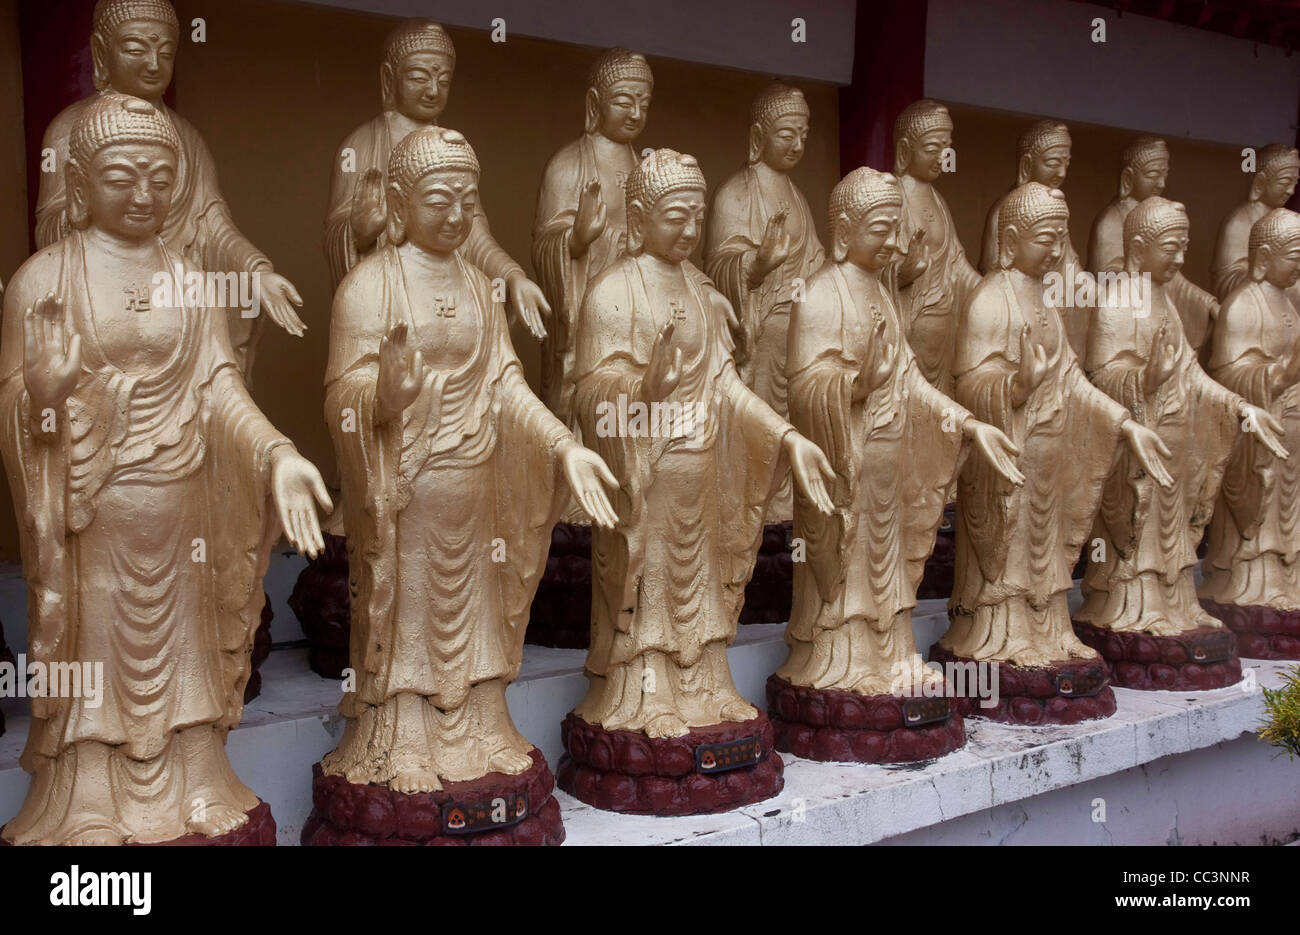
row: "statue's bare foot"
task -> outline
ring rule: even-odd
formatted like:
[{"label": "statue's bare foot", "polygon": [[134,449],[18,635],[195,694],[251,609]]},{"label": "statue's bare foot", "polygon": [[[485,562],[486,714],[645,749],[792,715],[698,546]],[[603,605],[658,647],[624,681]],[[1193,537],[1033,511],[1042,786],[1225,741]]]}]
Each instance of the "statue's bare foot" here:
[{"label": "statue's bare foot", "polygon": [[503,749],[492,754],[488,759],[488,771],[500,772],[509,775],[517,775],[531,768],[533,764],[532,756],[526,754],[522,754],[511,750]]},{"label": "statue's bare foot", "polygon": [[441,791],[443,787],[436,772],[430,769],[402,769],[397,772],[388,784],[390,790],[405,794],[425,793],[437,791]]},{"label": "statue's bare foot", "polygon": [[126,836],[109,827],[95,827],[78,831],[61,843],[71,846],[119,846],[123,844]]},{"label": "statue's bare foot", "polygon": [[720,715],[723,720],[733,722],[742,722],[750,720],[756,717],[758,713],[754,706],[740,699],[735,699],[724,704],[720,710]]},{"label": "statue's bare foot", "polygon": [[234,806],[219,804],[211,804],[198,811],[185,823],[190,832],[202,834],[210,837],[222,835],[234,830],[247,822],[248,816],[244,811]]},{"label": "statue's bare foot", "polygon": [[645,726],[645,734],[651,738],[668,738],[682,736],[689,733],[689,729],[683,719],[672,713],[664,713],[651,718]]}]

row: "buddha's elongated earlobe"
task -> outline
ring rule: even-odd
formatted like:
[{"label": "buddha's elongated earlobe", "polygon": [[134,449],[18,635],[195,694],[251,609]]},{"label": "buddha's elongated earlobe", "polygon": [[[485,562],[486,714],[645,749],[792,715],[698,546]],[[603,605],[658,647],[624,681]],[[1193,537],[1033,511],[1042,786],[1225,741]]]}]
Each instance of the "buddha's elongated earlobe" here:
[{"label": "buddha's elongated earlobe", "polygon": [[1272,248],[1267,244],[1260,244],[1250,256],[1249,265],[1249,276],[1255,282],[1260,282],[1264,280],[1269,262],[1271,258]]},{"label": "buddha's elongated earlobe", "polygon": [[385,111],[392,111],[396,106],[396,98],[395,85],[396,77],[390,64],[386,62],[380,65],[380,79],[382,102],[382,106]]},{"label": "buddha's elongated earlobe", "polygon": [[752,124],[750,130],[748,152],[747,157],[748,165],[755,166],[761,161],[764,139],[763,129],[757,124]]},{"label": "buddha's elongated earlobe", "polygon": [[585,116],[584,129],[587,134],[595,133],[599,126],[599,93],[597,88],[588,88],[585,98]]}]

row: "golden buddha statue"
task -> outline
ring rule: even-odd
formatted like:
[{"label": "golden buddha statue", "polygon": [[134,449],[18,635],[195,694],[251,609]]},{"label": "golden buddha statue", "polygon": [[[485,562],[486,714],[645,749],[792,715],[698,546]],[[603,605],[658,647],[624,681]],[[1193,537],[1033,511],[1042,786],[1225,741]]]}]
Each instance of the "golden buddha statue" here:
[{"label": "golden buddha statue", "polygon": [[[1210,525],[1208,553],[1202,565],[1203,578],[1199,594],[1206,608],[1235,631],[1242,657],[1300,659],[1300,535],[1300,456],[1282,460],[1266,446],[1239,444],[1229,461]],[[1300,353],[1297,349],[1298,312],[1291,299],[1300,276],[1300,214],[1278,207],[1253,223],[1248,243],[1249,279],[1229,294],[1211,344],[1206,370],[1214,379],[1268,413],[1283,426],[1281,445],[1292,453],[1300,451]]]},{"label": "golden buddha statue", "polygon": [[[924,563],[933,547],[945,500],[970,443],[1010,485],[1024,484],[1014,462],[1018,450],[1000,430],[979,420],[925,381],[905,340],[902,321],[880,277],[896,257],[904,195],[895,176],[860,167],[838,183],[830,197],[831,257],[809,281],[806,302],[796,303],[790,325],[789,396],[792,423],[826,453],[837,475],[829,488],[836,512],[826,517],[802,496],[796,500],[795,535],[807,544],[807,560],[795,564],[795,599],[786,637],[790,656],[768,683],[769,711],[777,731],[777,748],[815,759],[891,762],[931,758],[962,745],[962,724],[943,695],[944,676],[925,666],[914,644],[911,616]],[[808,724],[799,717],[810,704],[828,713],[832,723]],[[939,705],[931,712],[922,700],[938,696]],[[900,687],[916,697],[910,701],[895,696]],[[886,717],[893,728],[881,730]]]},{"label": "golden buddha statue", "polygon": [[[1167,488],[1173,481],[1159,457],[1169,455],[1156,433],[1129,417],[1126,409],[1088,382],[1066,338],[1062,317],[1044,296],[1043,277],[1058,264],[1065,248],[1069,210],[1060,191],[1030,181],[1009,194],[1000,211],[999,270],[986,277],[973,297],[957,336],[955,399],[978,418],[1002,429],[1021,451],[1018,464],[1027,481],[1018,489],[984,461],[968,461],[959,479],[954,592],[949,603],[950,628],[931,652],[931,661],[998,664],[1001,700],[986,716],[1023,723],[1070,721],[1113,714],[1115,701],[1100,657],[1073,634],[1067,601],[1073,567],[1092,522],[1119,442],[1125,442],[1141,467]],[[1055,692],[1046,698],[1034,687],[1045,677],[1055,683]]]},{"label": "golden buddha statue", "polygon": [[[715,192],[708,219],[704,249],[705,271],[731,304],[739,320],[736,357],[742,379],[782,417],[787,417],[785,360],[791,305],[797,280],[807,280],[825,261],[808,203],[789,175],[802,157],[809,128],[810,111],[802,91],[775,81],[760,92],[751,105],[747,164],[724,181]],[[793,514],[791,486],[787,478],[768,508],[768,522],[790,522]]]},{"label": "golden buddha statue", "polygon": [[[396,808],[429,809],[435,818],[420,840],[463,831],[449,820],[447,804],[479,801],[487,788],[531,793],[521,812],[513,808],[481,830],[501,832],[507,819],[538,823],[529,833],[557,842],[564,837],[545,762],[511,722],[505,694],[521,666],[524,629],[553,526],[569,489],[597,526],[610,529],[617,519],[600,483],[617,484],[599,457],[576,443],[572,434],[529,389],[511,344],[502,303],[494,301],[491,282],[459,252],[476,223],[479,165],[474,151],[459,132],[428,125],[405,135],[388,158],[386,243],[355,266],[335,292],[325,409],[341,468],[353,588],[350,656],[357,683],[339,705],[347,724],[340,745],[318,767],[317,802],[341,781],[390,802],[396,797],[421,796]],[[333,809],[320,809],[304,840],[327,844],[354,829],[329,826]]]},{"label": "golden buddha statue", "polygon": [[95,7],[91,46],[96,94],[70,105],[57,115],[45,132],[41,148],[55,151],[58,171],[41,175],[36,211],[36,241],[39,247],[50,246],[71,232],[64,168],[71,131],[98,96],[112,91],[150,100],[172,123],[181,148],[170,208],[161,235],[170,248],[204,272],[242,274],[253,278],[245,294],[256,295],[256,307],[230,301],[227,326],[244,379],[249,380],[264,318],[260,313],[262,306],[271,320],[291,334],[301,336],[306,328],[295,310],[304,302],[290,281],[275,272],[271,263],[236,227],[220,189],[213,157],[195,127],[164,105],[162,98],[171,81],[180,28],[170,0],[98,0]]},{"label": "golden buddha statue", "polygon": [[957,238],[955,224],[947,204],[932,183],[942,174],[945,153],[951,149],[953,124],[947,108],[937,102],[923,99],[912,103],[899,114],[894,127],[895,153],[894,174],[900,178],[905,199],[901,224],[902,256],[895,272],[901,311],[906,327],[907,338],[922,373],[931,384],[948,393],[952,385],[953,340],[959,314],[981,281]]},{"label": "golden buddha statue", "polygon": [[1122,452],[1105,485],[1089,549],[1090,561],[1083,582],[1084,604],[1074,616],[1077,633],[1111,663],[1115,685],[1138,689],[1195,690],[1223,687],[1240,679],[1240,663],[1232,649],[1230,633],[1199,607],[1193,576],[1197,546],[1210,515],[1223,474],[1245,424],[1254,426],[1250,442],[1261,442],[1274,456],[1287,457],[1276,436],[1283,430],[1274,417],[1207,377],[1187,339],[1168,287],[1181,268],[1188,242],[1189,221],[1183,205],[1153,195],[1139,202],[1124,220],[1125,270],[1131,281],[1148,276],[1150,284],[1134,302],[1103,296],[1090,330],[1086,368],[1091,381],[1128,410],[1130,417],[1154,430],[1171,453],[1172,487],[1160,488],[1130,453]]},{"label": "golden buddha statue", "polygon": [[69,233],[27,260],[5,294],[0,352],[0,404],[8,414],[0,440],[17,516],[29,598],[29,658],[46,666],[103,661],[103,693],[97,705],[82,697],[33,697],[30,733],[20,762],[34,776],[20,813],[4,827],[3,838],[14,844],[106,844],[167,842],[197,834],[230,843],[274,843],[274,823],[267,808],[235,775],[226,757],[225,736],[240,720],[250,654],[264,599],[261,580],[282,527],[291,545],[312,556],[323,546],[313,500],[331,509],[320,475],[268,421],[250,399],[236,362],[222,311],[202,307],[181,291],[176,306],[136,301],[176,270],[196,271],[167,238],[173,190],[183,178],[187,146],[170,114],[138,98],[104,92],[86,103],[69,134],[65,186]]},{"label": "golden buddha statue", "polygon": [[[1248,243],[1253,225],[1269,212],[1284,207],[1294,194],[1300,174],[1300,151],[1290,145],[1274,143],[1265,146],[1256,153],[1256,170],[1251,177],[1247,200],[1235,208],[1224,220],[1218,233],[1212,270],[1212,286],[1219,299],[1224,302],[1233,291],[1251,281]],[[1292,292],[1294,303],[1297,295]]]},{"label": "golden buddha statue", "polygon": [[617,47],[602,53],[590,70],[585,100],[584,134],[555,153],[547,163],[539,192],[533,236],[533,264],[554,314],[542,351],[542,398],[556,415],[571,427],[576,424],[572,411],[572,375],[576,317],[588,284],[625,249],[626,241],[624,184],[639,160],[634,144],[645,127],[653,90],[653,75],[643,55]]},{"label": "golden buddha statue", "polygon": [[[780,788],[780,760],[771,750],[771,726],[733,684],[727,658],[762,529],[763,511],[788,463],[815,509],[832,510],[825,483],[834,474],[821,451],[783,420],[742,382],[733,362],[729,302],[687,259],[702,234],[705,209],[705,179],[694,157],[661,148],[641,162],[627,181],[628,249],[589,286],[578,319],[574,404],[585,441],[599,451],[619,479],[616,529],[593,529],[592,644],[586,660],[588,694],[564,723],[567,756],[558,772],[561,788],[598,807],[663,814],[710,811],[767,797]],[[657,749],[667,751],[656,775],[642,775],[633,764]],[[591,750],[612,743],[613,759],[591,761]],[[599,776],[621,774],[630,782],[598,783]],[[742,771],[736,780],[711,774],[734,767]]]},{"label": "golden buddha statue", "polygon": [[[1149,197],[1162,195],[1166,186],[1170,165],[1169,151],[1165,140],[1150,136],[1140,136],[1131,142],[1122,153],[1117,197],[1098,214],[1091,229],[1088,251],[1088,269],[1099,276],[1097,290],[1100,298],[1117,280],[1111,275],[1125,271],[1124,222],[1137,204]],[[1189,281],[1180,270],[1166,287],[1169,298],[1182,317],[1183,331],[1193,349],[1200,353],[1207,342],[1219,309],[1219,304],[1215,297]]]},{"label": "golden buddha statue", "polygon": [[[450,37],[440,24],[415,18],[399,23],[386,39],[380,73],[383,112],[354,130],[343,142],[334,158],[324,237],[325,251],[335,289],[361,258],[386,245],[389,189],[386,174],[391,154],[397,144],[414,130],[435,125],[447,104],[457,56]],[[507,286],[510,311],[540,340],[547,333],[542,318],[551,312],[541,289],[527,277],[522,267],[493,239],[482,205],[476,202],[474,222],[461,253],[491,279],[501,278]]]},{"label": "golden buddha statue", "polygon": [[[1067,125],[1058,120],[1039,120],[1020,135],[1017,147],[1017,180],[1012,189],[1032,181],[1060,190],[1066,179],[1071,158],[1072,142]],[[986,275],[997,270],[999,218],[1000,210],[1007,196],[1005,195],[994,203],[987,215],[979,264],[980,273]],[[1058,308],[1063,317],[1071,347],[1079,357],[1084,356],[1090,309],[1087,305],[1077,305],[1067,308]],[[1079,273],[1083,271],[1083,265],[1067,232],[1067,238],[1060,262],[1053,272],[1072,287],[1077,286]]]}]

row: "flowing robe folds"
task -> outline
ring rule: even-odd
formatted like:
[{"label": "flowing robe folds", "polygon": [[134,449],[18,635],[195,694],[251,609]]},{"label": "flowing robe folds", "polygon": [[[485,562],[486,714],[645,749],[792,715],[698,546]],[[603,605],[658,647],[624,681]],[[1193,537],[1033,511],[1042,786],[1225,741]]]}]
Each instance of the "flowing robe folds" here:
[{"label": "flowing robe folds", "polygon": [[[565,490],[553,450],[572,435],[529,390],[510,342],[504,311],[485,276],[457,255],[462,287],[473,299],[456,314],[470,316],[472,340],[463,353],[439,362],[439,349],[447,339],[426,304],[409,295],[398,249],[388,245],[360,263],[337,290],[333,311],[325,409],[341,470],[352,590],[351,666],[357,674],[356,691],[345,694],[339,709],[348,722],[342,743],[321,762],[324,771],[355,783],[388,782],[402,769],[435,769],[442,778],[458,782],[483,776],[503,731],[523,753],[530,749],[508,721],[476,702],[473,689],[485,682],[515,679],[521,666],[524,629]],[[376,422],[379,341],[398,323],[407,323],[409,340],[422,349],[428,368],[419,396],[396,420]]]},{"label": "flowing robe folds", "polygon": [[722,709],[738,699],[726,662],[725,647],[734,639],[739,613],[760,542],[764,509],[786,467],[782,440],[793,428],[743,384],[734,367],[725,298],[690,263],[681,263],[691,300],[673,340],[683,351],[681,382],[666,401],[702,412],[690,431],[612,433],[600,413],[622,401],[637,401],[654,340],[669,310],[649,294],[636,259],[625,254],[590,286],[579,316],[575,407],[586,443],[596,449],[620,481],[613,499],[620,521],[615,530],[592,529],[593,576],[592,639],[585,667],[591,686],[576,714],[607,729],[642,730],[656,715],[673,712],[692,727],[724,721]]},{"label": "flowing robe folds", "polygon": [[[807,201],[788,175],[781,175],[780,184],[786,190],[776,205],[766,202],[756,167],[746,167],[725,180],[713,196],[705,253],[706,272],[731,303],[741,323],[744,344],[737,355],[741,378],[783,418],[788,415],[786,368],[787,339],[795,279],[809,279],[826,259]],[[792,234],[791,253],[779,268],[771,272],[757,288],[750,289],[748,277],[771,215],[782,209],[789,211],[784,230]],[[788,474],[770,505],[769,522],[790,521],[793,509],[791,486]]]},{"label": "flowing robe folds", "polygon": [[[1090,236],[1087,267],[1096,274],[1113,274],[1125,271],[1123,230],[1126,217],[1139,202],[1131,198],[1116,198],[1100,213],[1094,223]],[[1177,309],[1181,319],[1185,336],[1192,348],[1201,354],[1207,346],[1218,312],[1218,304],[1215,296],[1197,286],[1180,272],[1164,287],[1169,299]],[[1106,285],[1099,282],[1098,293],[1098,305],[1105,297]]]},{"label": "flowing robe folds", "polygon": [[[221,191],[212,154],[195,127],[163,104],[160,109],[170,119],[181,142],[171,206],[160,236],[171,250],[180,254],[200,271],[250,273],[271,269],[270,260],[237,229]],[[41,174],[36,210],[36,243],[44,248],[67,236],[72,229],[67,216],[67,198],[65,172],[71,132],[93,99],[94,95],[68,106],[49,124],[42,142],[42,149],[52,149],[56,155],[56,171]],[[242,309],[236,306],[227,310],[229,335],[241,369],[247,369],[246,363],[252,356],[265,317],[243,317]]]},{"label": "flowing robe folds", "polygon": [[[1169,464],[1176,483],[1166,490],[1145,472],[1129,449],[1123,447],[1103,491],[1101,507],[1094,524],[1093,539],[1104,543],[1103,561],[1090,560],[1083,582],[1084,604],[1074,619],[1105,628],[1169,635],[1219,623],[1199,608],[1193,576],[1197,546],[1209,518],[1223,473],[1241,431],[1236,419],[1241,399],[1205,375],[1185,335],[1178,315],[1165,299],[1147,314],[1128,306],[1100,305],[1090,335],[1087,369],[1092,382],[1127,409],[1131,418],[1156,432],[1170,450]],[[1162,325],[1166,328],[1165,340],[1178,347],[1174,373],[1152,394],[1145,389],[1145,367],[1153,351],[1152,344]]]},{"label": "flowing robe folds", "polygon": [[[829,263],[810,280],[807,302],[793,316],[790,334],[790,410],[794,427],[824,450],[837,475],[831,492],[836,512],[823,517],[800,492],[796,499],[795,534],[806,543],[806,562],[795,563],[794,604],[786,634],[791,656],[776,674],[797,685],[881,695],[894,690],[901,677],[925,671],[913,639],[911,614],[926,559],[932,551],[947,492],[964,458],[962,427],[970,414],[931,386],[923,377],[903,336],[902,324],[887,295],[869,313],[856,302],[841,267]],[[896,366],[884,384],[860,402],[852,399],[854,381],[874,352],[871,346],[876,314],[887,321],[882,341],[897,348]]]},{"label": "flowing robe folds", "polygon": [[1291,611],[1300,610],[1300,565],[1296,564],[1300,543],[1300,457],[1293,453],[1300,451],[1300,383],[1276,392],[1271,385],[1269,365],[1284,366],[1297,349],[1297,314],[1288,302],[1280,315],[1269,303],[1262,285],[1251,282],[1235,291],[1224,305],[1220,326],[1215,331],[1207,368],[1210,375],[1225,387],[1271,413],[1284,426],[1280,442],[1293,455],[1282,461],[1258,444],[1238,443],[1228,464],[1210,525],[1209,546],[1198,596],[1218,603],[1262,606]]},{"label": "flowing robe folds", "polygon": [[[397,111],[386,111],[356,129],[346,138],[336,154],[332,169],[331,184],[324,235],[324,247],[333,285],[336,290],[345,276],[364,257],[355,240],[350,221],[355,192],[369,171],[377,171],[383,180],[381,205],[386,205],[388,161],[393,148],[406,135],[399,125],[401,118]],[[474,221],[469,236],[458,252],[492,279],[503,278],[522,269],[493,238],[480,200],[476,202]],[[381,232],[370,253],[388,244],[386,230]]]},{"label": "flowing robe folds", "polygon": [[[250,810],[258,801],[231,772],[222,747],[226,731],[239,723],[252,645],[265,597],[261,584],[280,525],[270,502],[270,451],[289,441],[272,427],[249,397],[235,365],[222,313],[200,307],[152,310],[149,324],[159,324],[171,355],[159,368],[120,368],[113,363],[115,334],[102,341],[91,309],[81,234],[75,232],[27,261],[6,295],[0,357],[0,444],[19,522],[23,567],[28,586],[28,658],[43,665],[103,662],[103,696],[97,707],[86,697],[32,698],[32,725],[20,763],[34,778],[20,814],[5,827],[6,841],[56,843],[89,827],[107,827],[140,843],[181,837],[196,798],[238,803]],[[43,413],[34,411],[23,378],[23,311],[50,291],[64,298],[66,332],[82,338],[82,372],[63,410],[54,414],[55,434],[42,434]],[[177,732],[210,726],[205,753],[196,759],[181,751]],[[159,270],[184,262],[159,241]]]},{"label": "flowing robe folds", "polygon": [[[911,284],[898,290],[900,311],[907,329],[907,338],[923,376],[941,391],[950,393],[953,379],[954,337],[962,310],[980,283],[979,275],[969,262],[956,234],[955,224],[945,200],[935,189],[932,197],[938,213],[937,222],[945,233],[938,244],[927,238],[921,245],[929,251],[929,265]],[[908,187],[904,184],[904,204],[898,237],[900,245],[910,244],[915,231],[928,227],[917,215],[915,199],[908,199]]]},{"label": "flowing robe folds", "polygon": [[[1071,348],[1080,359],[1086,356],[1089,326],[1092,314],[1092,305],[1088,303],[1077,303],[1067,308],[1058,307],[1058,311],[1062,316]],[[998,244],[1000,211],[1009,194],[996,201],[988,213],[982,241],[979,271],[986,275],[998,269]],[[1082,261],[1076,251],[1067,230],[1067,235],[1062,255],[1054,271],[1061,279],[1062,288],[1071,290],[1072,295],[1079,295],[1080,283],[1078,276],[1084,269]]]},{"label": "flowing robe folds", "polygon": [[[954,591],[950,603],[951,625],[940,644],[958,656],[1038,668],[1075,657],[1093,658],[1097,655],[1074,636],[1067,601],[1072,569],[1094,518],[1104,484],[1112,466],[1126,410],[1089,383],[1068,344],[1059,314],[1049,305],[1028,306],[1025,296],[1041,296],[1042,284],[1012,269],[988,276],[975,294],[958,335],[955,398],[977,418],[999,427],[1020,449],[1019,465],[1027,480],[1021,488],[1014,487],[983,461],[967,461],[959,478]],[[1032,343],[1045,347],[1049,367],[1040,385],[1017,407],[1011,394],[1020,363],[1020,332],[1028,324]]]},{"label": "flowing robe folds", "polygon": [[[582,190],[593,180],[599,181],[601,176],[591,135],[585,134],[556,152],[547,164],[538,197],[532,245],[533,266],[553,312],[542,352],[541,396],[551,410],[570,426],[575,424],[573,409],[576,319],[588,284],[623,252],[626,246],[626,227],[608,223],[581,258],[574,259],[569,248]],[[638,162],[634,148],[625,146],[625,164],[618,172],[629,174]],[[622,188],[608,193],[602,185],[602,198],[624,198]]]}]

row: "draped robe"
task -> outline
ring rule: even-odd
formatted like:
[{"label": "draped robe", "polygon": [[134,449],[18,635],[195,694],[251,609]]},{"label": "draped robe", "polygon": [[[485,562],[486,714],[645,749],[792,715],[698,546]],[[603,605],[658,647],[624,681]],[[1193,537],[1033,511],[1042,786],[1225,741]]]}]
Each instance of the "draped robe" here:
[{"label": "draped robe", "polygon": [[[873,694],[890,693],[902,675],[925,671],[913,639],[911,615],[925,562],[933,547],[947,492],[964,458],[962,427],[971,414],[926,382],[905,339],[901,319],[882,287],[879,306],[856,299],[840,265],[828,263],[810,280],[807,300],[791,318],[789,362],[791,419],[796,428],[823,449],[837,474],[830,493],[837,510],[829,517],[821,515],[801,492],[796,496],[795,533],[806,545],[806,560],[794,565],[794,605],[785,637],[791,654],[777,674],[795,684]],[[887,323],[881,341],[897,348],[895,367],[885,382],[862,401],[853,400],[853,382],[872,355],[876,315]]]},{"label": "draped robe", "polygon": [[[958,334],[955,399],[980,420],[997,426],[1018,446],[1025,485],[1016,489],[983,460],[967,460],[959,479],[954,592],[948,610],[952,623],[940,644],[960,657],[1038,668],[1073,657],[1094,658],[1096,654],[1074,636],[1067,601],[1073,567],[1097,509],[1103,485],[1114,461],[1126,410],[1088,382],[1067,340],[1057,309],[1040,302],[1033,308],[1016,290],[1017,283],[1036,299],[1041,296],[1042,284],[1015,270],[1003,270],[986,277],[974,296]],[[1011,395],[1020,360],[1020,332],[1028,324],[1031,341],[1048,352],[1048,371],[1041,382],[1018,407]]]},{"label": "draped robe", "polygon": [[[591,181],[599,181],[601,175],[591,134],[585,134],[556,152],[546,165],[539,192],[533,234],[532,257],[538,280],[552,309],[551,323],[542,350],[542,398],[556,415],[572,427],[576,422],[573,415],[573,373],[575,349],[576,320],[588,284],[626,248],[626,227],[609,222],[580,258],[574,259],[569,248],[582,192]],[[624,163],[619,173],[630,173],[639,161],[632,145],[623,146]],[[601,198],[606,201],[625,198],[623,188],[610,192],[602,185]]]},{"label": "draped robe", "polygon": [[[1235,448],[1225,472],[1209,531],[1209,549],[1202,567],[1203,579],[1198,596],[1220,603],[1262,606],[1291,611],[1300,610],[1300,474],[1300,383],[1278,391],[1272,386],[1268,371],[1271,364],[1283,367],[1297,349],[1297,314],[1284,291],[1251,281],[1230,295],[1222,310],[1220,327],[1215,330],[1207,370],[1214,379],[1249,402],[1270,412],[1284,427],[1280,442],[1292,456],[1282,461],[1260,445],[1242,441]],[[1282,308],[1280,314],[1267,299],[1271,291]]]},{"label": "draped robe", "polygon": [[[783,418],[788,414],[786,368],[787,337],[795,278],[810,279],[826,258],[806,198],[785,172],[778,181],[788,190],[777,205],[766,202],[756,167],[748,166],[731,175],[715,192],[710,210],[705,252],[705,271],[731,303],[741,322],[744,346],[738,356],[740,377]],[[784,229],[792,235],[791,252],[783,264],[771,272],[757,288],[750,288],[748,278],[770,217],[783,207],[790,213]],[[770,505],[769,522],[788,522],[793,516],[791,484],[787,476]]]},{"label": "draped robe", "polygon": [[[357,128],[344,140],[334,158],[324,236],[324,248],[333,288],[337,289],[345,276],[363,258],[350,224],[351,211],[356,190],[369,170],[377,171],[383,179],[381,205],[386,207],[388,163],[392,150],[404,137],[397,111],[385,111]],[[476,204],[473,224],[469,236],[458,252],[492,279],[503,278],[522,269],[492,237],[480,199]],[[388,243],[386,230],[381,232],[376,242],[367,253],[376,251]]]},{"label": "draped robe", "polygon": [[[169,118],[181,142],[170,208],[160,236],[172,251],[180,254],[198,269],[209,272],[251,273],[271,270],[271,261],[238,230],[219,186],[215,162],[197,128],[162,103],[158,108]],[[73,129],[95,96],[74,103],[58,114],[46,130],[42,143],[43,150],[52,149],[56,155],[56,171],[41,174],[36,210],[36,243],[43,248],[68,235],[72,229],[67,216],[67,194],[64,168],[69,155],[69,140]],[[228,329],[239,366],[246,374],[250,369],[264,317],[245,318],[238,306],[227,309]]]},{"label": "draped robe", "polygon": [[[1122,272],[1125,268],[1123,231],[1126,218],[1138,202],[1131,197],[1117,198],[1096,217],[1090,236],[1088,255],[1088,269],[1097,274]],[[1218,303],[1215,296],[1197,286],[1179,272],[1165,288],[1170,300],[1178,310],[1186,338],[1194,350],[1201,355],[1208,345],[1218,311]],[[1107,290],[1099,287],[1098,303],[1101,299],[1100,293]]]},{"label": "draped robe", "polygon": [[[271,450],[290,441],[272,427],[248,395],[235,363],[222,312],[197,306],[150,310],[148,324],[172,347],[163,366],[120,368],[111,361],[120,336],[98,332],[85,267],[82,234],[76,231],[30,258],[14,279],[5,298],[0,360],[0,441],[19,524],[23,568],[28,587],[28,658],[37,663],[103,662],[104,692],[98,708],[83,698],[32,698],[32,724],[20,763],[34,776],[24,807],[5,829],[7,841],[56,843],[90,827],[107,828],[138,842],[169,840],[185,834],[194,799],[224,785],[224,798],[251,809],[257,800],[235,777],[224,756],[224,736],[240,719],[252,643],[265,598],[261,584],[280,526],[270,500]],[[34,410],[23,379],[23,312],[49,291],[63,297],[66,334],[82,338],[82,368],[74,390],[55,417],[56,434],[41,434],[43,414]],[[205,764],[192,762],[178,751],[177,732],[206,725],[213,729]],[[185,262],[159,239],[159,271]]]},{"label": "draped robe", "polygon": [[[1092,537],[1104,543],[1099,562],[1093,549],[1083,583],[1084,603],[1074,618],[1097,626],[1167,635],[1219,624],[1199,607],[1193,576],[1197,549],[1240,429],[1236,418],[1241,399],[1207,376],[1185,336],[1179,314],[1159,286],[1148,314],[1126,305],[1100,304],[1090,334],[1087,371],[1094,384],[1127,409],[1131,418],[1156,432],[1171,452],[1168,464],[1175,483],[1168,489],[1160,487],[1126,447],[1121,450],[1104,490]],[[1144,374],[1159,328],[1166,327],[1165,340],[1178,348],[1174,371],[1154,392],[1147,393]]]},{"label": "draped robe", "polygon": [[592,637],[586,663],[590,689],[577,714],[608,729],[642,730],[659,713],[674,713],[692,727],[723,721],[723,708],[738,699],[726,664],[725,647],[734,639],[739,613],[760,542],[764,509],[786,467],[782,441],[793,428],[744,385],[734,367],[726,299],[688,262],[681,263],[690,299],[674,341],[680,347],[688,330],[699,335],[697,346],[683,348],[681,381],[666,401],[703,405],[704,417],[693,432],[667,436],[612,432],[601,426],[602,405],[640,399],[641,381],[667,310],[648,289],[636,258],[624,254],[589,287],[579,316],[575,407],[584,437],[617,476],[621,486],[613,497],[620,522],[613,531],[593,527],[593,578]]},{"label": "draped robe", "polygon": [[[495,680],[513,681],[520,669],[525,625],[566,487],[554,450],[572,435],[529,390],[511,344],[503,308],[486,277],[457,253],[455,263],[470,307],[455,309],[471,336],[461,353],[442,355],[447,320],[431,313],[427,296],[409,294],[400,250],[389,244],[361,261],[337,289],[333,310],[325,408],[342,476],[352,595],[350,663],[357,675],[356,691],[344,695],[339,712],[349,720],[342,743],[321,762],[325,772],[356,783],[389,782],[401,768],[431,768],[452,781],[475,779],[489,771],[487,761],[503,738],[526,746],[507,718],[490,727],[471,702],[475,686]],[[408,340],[421,349],[428,369],[418,397],[399,417],[380,424],[376,418],[379,342],[395,325],[408,324]],[[422,701],[412,721],[401,712],[404,694]]]},{"label": "draped robe", "polygon": [[[962,310],[980,283],[980,276],[970,264],[956,234],[955,222],[943,196],[930,185],[938,214],[937,219],[944,232],[943,240],[936,244],[928,238],[920,245],[929,251],[929,265],[911,284],[898,290],[899,308],[906,326],[908,340],[923,376],[942,391],[951,393],[954,338]],[[928,228],[922,218],[918,217],[919,206],[904,178],[904,209],[901,216],[898,238],[900,245],[909,245],[916,230]],[[918,187],[929,183],[915,182]]]}]

